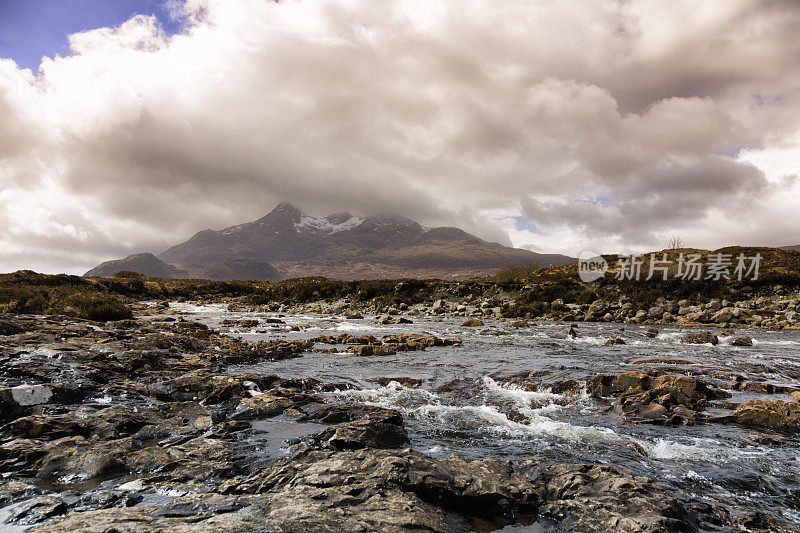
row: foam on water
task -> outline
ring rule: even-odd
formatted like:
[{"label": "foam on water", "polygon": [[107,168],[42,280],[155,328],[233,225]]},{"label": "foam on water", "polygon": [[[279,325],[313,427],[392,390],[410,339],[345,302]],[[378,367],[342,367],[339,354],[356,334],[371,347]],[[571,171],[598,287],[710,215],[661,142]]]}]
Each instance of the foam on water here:
[{"label": "foam on water", "polygon": [[406,387],[395,381],[393,381],[383,387],[372,389],[334,391],[328,394],[346,401],[351,401],[384,408],[403,409],[417,407],[423,405],[437,405],[441,402],[439,396],[435,393],[420,389]]},{"label": "foam on water", "polygon": [[566,396],[563,394],[552,393],[550,389],[546,389],[542,391],[537,391],[524,389],[518,385],[511,383],[498,383],[492,378],[488,376],[484,376],[481,381],[483,386],[488,392],[514,401],[521,407],[529,407],[533,404],[545,405],[556,401],[565,400]]},{"label": "foam on water", "polygon": [[199,304],[191,302],[175,302],[171,301],[169,304],[169,308],[173,310],[189,313],[208,314],[227,313],[227,304]]},{"label": "foam on water", "polygon": [[602,346],[608,339],[608,337],[581,336],[573,338],[567,335],[566,340],[569,342],[577,344],[585,344],[597,346]]},{"label": "foam on water", "polygon": [[524,436],[553,437],[571,440],[618,440],[622,438],[610,428],[598,427],[585,427],[551,419],[542,413],[548,409],[552,410],[550,402],[539,408],[531,407],[531,400],[563,398],[563,396],[547,392],[526,391],[496,384],[492,378],[486,377],[483,381],[495,391],[516,402],[528,421],[520,422],[511,420],[494,405],[455,405],[443,404],[441,398],[435,393],[420,389],[408,388],[396,382],[390,382],[387,386],[374,389],[337,391],[330,393],[344,399],[386,408],[397,409],[405,416],[436,425],[437,427],[457,430],[472,429],[497,434],[517,437]]},{"label": "foam on water", "polygon": [[694,437],[688,440],[689,444],[659,438],[652,442],[637,439],[637,443],[644,448],[648,456],[654,459],[679,460],[687,460],[707,462],[719,464],[726,464],[736,460],[749,459],[766,455],[768,451],[764,448],[753,447],[743,448],[733,448],[718,440]]}]

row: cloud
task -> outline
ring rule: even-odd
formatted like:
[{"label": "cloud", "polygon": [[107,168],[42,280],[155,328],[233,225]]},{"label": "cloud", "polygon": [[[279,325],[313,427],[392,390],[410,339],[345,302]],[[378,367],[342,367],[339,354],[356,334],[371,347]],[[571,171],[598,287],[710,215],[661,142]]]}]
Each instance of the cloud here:
[{"label": "cloud", "polygon": [[[800,216],[789,206],[799,198],[797,180],[771,178],[771,167],[756,155],[786,148],[778,157],[796,157],[800,127],[800,5],[793,1],[757,0],[545,2],[475,0],[468,2],[401,0],[387,4],[366,0],[193,0],[170,4],[170,13],[185,24],[183,32],[169,37],[154,17],[137,16],[115,28],[101,28],[70,36],[71,55],[44,59],[36,74],[0,59],[0,245],[10,252],[0,257],[0,271],[23,267],[81,272],[102,260],[144,250],[159,251],[206,227],[218,228],[261,216],[280,200],[288,200],[316,215],[345,210],[360,214],[396,212],[429,224],[459,225],[486,238],[542,250],[575,254],[584,248],[609,250],[658,247],[669,233],[680,233],[691,246],[794,243]],[[537,233],[514,221],[524,215]]]}]

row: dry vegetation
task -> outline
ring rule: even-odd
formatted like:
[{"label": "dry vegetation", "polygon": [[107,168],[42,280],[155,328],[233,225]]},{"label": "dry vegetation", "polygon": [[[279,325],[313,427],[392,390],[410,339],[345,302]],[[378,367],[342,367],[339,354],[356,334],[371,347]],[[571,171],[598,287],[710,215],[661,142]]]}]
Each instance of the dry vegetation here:
[{"label": "dry vegetation", "polygon": [[[512,304],[503,306],[504,316],[541,316],[554,300],[560,299],[565,303],[590,303],[598,299],[616,301],[625,297],[644,310],[659,298],[705,302],[714,298],[737,299],[744,288],[749,294],[768,293],[779,287],[794,289],[800,287],[800,251],[769,248],[730,247],[712,252],[751,256],[759,252],[762,257],[759,279],[755,281],[723,280],[719,282],[652,279],[648,281],[618,280],[613,276],[617,269],[617,256],[604,256],[610,266],[606,277],[591,283],[582,283],[577,276],[577,265],[541,268],[531,264],[505,267],[494,276],[459,281],[403,279],[348,281],[339,281],[318,277],[296,278],[275,283],[252,281],[218,281],[187,279],[157,279],[130,272],[122,272],[107,278],[87,278],[65,275],[47,275],[24,271],[0,275],[0,312],[67,315],[100,321],[124,319],[132,315],[127,303],[144,300],[175,300],[238,301],[247,305],[263,305],[275,302],[289,304],[334,300],[347,297],[355,303],[371,302],[386,305],[421,303],[448,296],[484,295],[498,290],[517,295]],[[709,250],[671,249],[655,253],[659,259],[664,254],[675,260],[679,254],[698,253],[708,260]],[[642,273],[648,272],[649,259],[646,255]]]}]

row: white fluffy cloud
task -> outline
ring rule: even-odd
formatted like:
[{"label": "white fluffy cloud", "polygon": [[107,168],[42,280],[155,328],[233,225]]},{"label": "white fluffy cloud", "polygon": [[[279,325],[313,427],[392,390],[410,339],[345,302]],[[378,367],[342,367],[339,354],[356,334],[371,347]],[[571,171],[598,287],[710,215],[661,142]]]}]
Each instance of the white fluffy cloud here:
[{"label": "white fluffy cloud", "polygon": [[587,2],[397,0],[389,3],[366,0],[190,0],[183,6],[187,29],[179,35],[166,36],[155,19],[138,15],[117,28],[102,28],[70,36],[71,55],[44,59],[37,73],[21,69],[9,59],[0,59],[0,269],[82,272],[102,260],[144,250],[159,251],[206,227],[217,228],[259,217],[280,200],[288,200],[316,215],[347,209],[359,214],[398,212],[427,224],[456,224],[482,236],[540,250],[574,254],[585,248],[606,251],[657,249],[669,233],[682,234],[688,245],[710,247],[732,244],[798,244],[800,147],[800,3],[788,0],[606,0]]}]

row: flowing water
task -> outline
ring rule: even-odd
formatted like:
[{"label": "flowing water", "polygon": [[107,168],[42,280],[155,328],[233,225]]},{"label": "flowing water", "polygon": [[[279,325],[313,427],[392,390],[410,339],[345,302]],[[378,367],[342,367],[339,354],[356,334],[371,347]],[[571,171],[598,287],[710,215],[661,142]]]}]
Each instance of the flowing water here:
[{"label": "flowing water", "polygon": [[[763,438],[771,434],[722,424],[670,427],[629,423],[608,409],[609,404],[592,398],[580,386],[594,374],[659,369],[678,375],[688,374],[720,387],[729,387],[735,377],[797,387],[800,381],[800,331],[746,331],[753,339],[753,347],[731,347],[724,336],[718,346],[684,344],[680,340],[691,328],[661,327],[655,339],[639,335],[642,326],[612,324],[579,324],[577,339],[565,334],[565,324],[542,322],[534,326],[516,329],[501,321],[486,321],[482,328],[462,328],[463,317],[441,319],[414,317],[414,324],[382,326],[373,319],[351,320],[324,315],[280,315],[287,326],[300,326],[299,332],[280,325],[265,333],[264,326],[242,330],[219,325],[225,319],[276,317],[272,314],[226,312],[224,306],[173,305],[194,319],[249,341],[283,338],[290,340],[345,333],[380,336],[399,333],[419,333],[463,340],[463,347],[439,347],[382,357],[362,357],[344,353],[307,353],[299,358],[230,368],[230,373],[257,372],[285,377],[313,377],[327,384],[340,384],[339,391],[324,393],[328,403],[361,403],[396,409],[403,413],[414,449],[442,458],[454,452],[473,458],[492,456],[510,460],[533,459],[557,462],[598,462],[617,466],[668,484],[683,498],[720,504],[732,512],[763,510],[800,525],[800,440],[796,437],[776,442]],[[760,397],[787,400],[785,395],[764,395],[733,391],[729,403]],[[567,392],[555,393],[552,386],[572,379],[578,384]],[[627,344],[607,347],[603,342],[610,337],[622,337]],[[405,378],[421,379],[421,386],[404,386]],[[522,387],[511,382],[522,375],[526,378]]]}]

